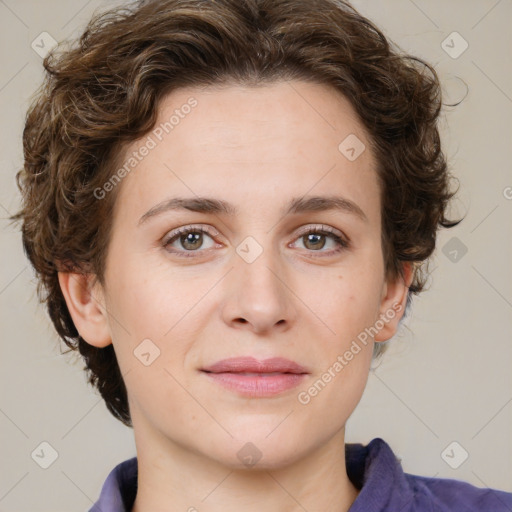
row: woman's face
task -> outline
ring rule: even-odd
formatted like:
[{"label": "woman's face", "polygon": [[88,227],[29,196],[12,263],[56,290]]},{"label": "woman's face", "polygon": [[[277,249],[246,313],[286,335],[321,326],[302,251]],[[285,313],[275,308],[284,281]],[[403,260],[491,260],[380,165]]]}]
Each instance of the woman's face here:
[{"label": "woman's face", "polygon": [[[381,203],[374,160],[366,133],[349,103],[339,93],[323,85],[292,81],[258,87],[193,88],[174,91],[162,103],[154,130],[127,149],[114,218],[105,271],[105,288],[96,290],[105,307],[105,323],[125,379],[136,438],[147,446],[179,447],[230,466],[242,466],[250,455],[261,467],[275,467],[302,458],[344,433],[344,425],[360,399],[367,380],[374,341],[368,333],[383,341],[395,332],[407,291],[402,282],[385,282],[381,241]],[[210,374],[204,371],[218,361],[237,357],[284,358],[302,366],[303,375],[262,375]]]}]

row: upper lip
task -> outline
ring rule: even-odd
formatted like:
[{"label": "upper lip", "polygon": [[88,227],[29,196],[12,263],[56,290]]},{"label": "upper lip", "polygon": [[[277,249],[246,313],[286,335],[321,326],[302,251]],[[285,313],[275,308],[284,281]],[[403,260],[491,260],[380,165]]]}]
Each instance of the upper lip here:
[{"label": "upper lip", "polygon": [[209,366],[201,369],[204,371],[214,373],[223,373],[227,372],[234,373],[241,373],[245,372],[256,373],[275,373],[273,372],[300,374],[308,373],[306,369],[294,361],[279,357],[271,358],[260,361],[252,357],[237,357],[221,360]]}]

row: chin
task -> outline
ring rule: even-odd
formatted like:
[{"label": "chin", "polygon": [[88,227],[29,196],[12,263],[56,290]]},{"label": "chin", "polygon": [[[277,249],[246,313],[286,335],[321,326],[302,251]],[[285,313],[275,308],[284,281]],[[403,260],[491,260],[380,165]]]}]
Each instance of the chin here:
[{"label": "chin", "polygon": [[299,456],[296,449],[284,450],[277,451],[273,448],[260,447],[250,442],[243,445],[235,451],[234,457],[224,458],[218,462],[234,470],[241,470],[254,472],[261,471],[269,471],[282,469],[295,462]]},{"label": "chin", "polygon": [[234,437],[225,444],[212,440],[208,443],[208,447],[215,446],[220,447],[221,451],[217,457],[210,452],[210,456],[217,459],[221,463],[233,469],[260,470],[266,469],[268,470],[282,468],[294,462],[302,456],[297,447],[305,448],[304,443],[288,430],[284,429],[279,432],[279,421],[274,421],[270,429],[267,422],[262,423],[261,428],[257,428],[253,423],[241,432],[229,429]]}]

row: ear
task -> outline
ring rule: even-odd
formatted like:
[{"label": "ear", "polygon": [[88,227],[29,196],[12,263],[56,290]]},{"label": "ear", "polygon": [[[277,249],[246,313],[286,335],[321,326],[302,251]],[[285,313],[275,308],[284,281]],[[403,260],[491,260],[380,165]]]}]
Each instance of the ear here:
[{"label": "ear", "polygon": [[405,312],[409,288],[412,282],[413,276],[413,262],[403,262],[404,278],[398,276],[393,280],[385,282],[383,289],[379,318],[384,325],[379,331],[374,338],[376,342],[385,341],[389,339],[396,333],[399,322]]},{"label": "ear", "polygon": [[75,326],[82,338],[88,343],[99,348],[105,347],[112,343],[102,290],[100,285],[96,281],[94,274],[83,274],[68,272],[58,272],[59,283],[69,311]]}]

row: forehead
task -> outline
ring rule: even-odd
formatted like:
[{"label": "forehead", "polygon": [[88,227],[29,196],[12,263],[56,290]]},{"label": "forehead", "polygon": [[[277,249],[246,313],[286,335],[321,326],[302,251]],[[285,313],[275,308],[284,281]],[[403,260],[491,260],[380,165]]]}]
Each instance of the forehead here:
[{"label": "forehead", "polygon": [[[302,140],[317,145],[323,141],[327,147],[337,149],[339,137],[349,130],[357,131],[361,139],[367,138],[366,132],[351,104],[346,98],[333,88],[322,84],[298,81],[281,81],[252,87],[232,84],[179,89],[166,96],[159,106],[155,134],[158,139],[173,138],[176,145],[192,143],[196,147],[208,147],[212,142],[221,143],[221,147],[243,151],[253,149],[263,141],[274,150],[288,141],[293,144]],[[194,141],[189,137],[191,130],[196,134]],[[251,134],[258,139],[250,139]],[[283,151],[289,148],[284,146]]]},{"label": "forehead", "polygon": [[147,135],[129,146],[125,152],[124,161],[137,153],[139,158],[128,176],[123,180],[120,201],[130,201],[150,207],[152,202],[174,196],[195,195],[218,197],[240,206],[259,195],[264,199],[286,202],[292,196],[337,190],[370,206],[378,197],[374,158],[369,147],[369,137],[349,101],[331,87],[315,83],[292,81],[250,87],[235,85],[182,88],[172,92],[161,101],[155,126]]}]

